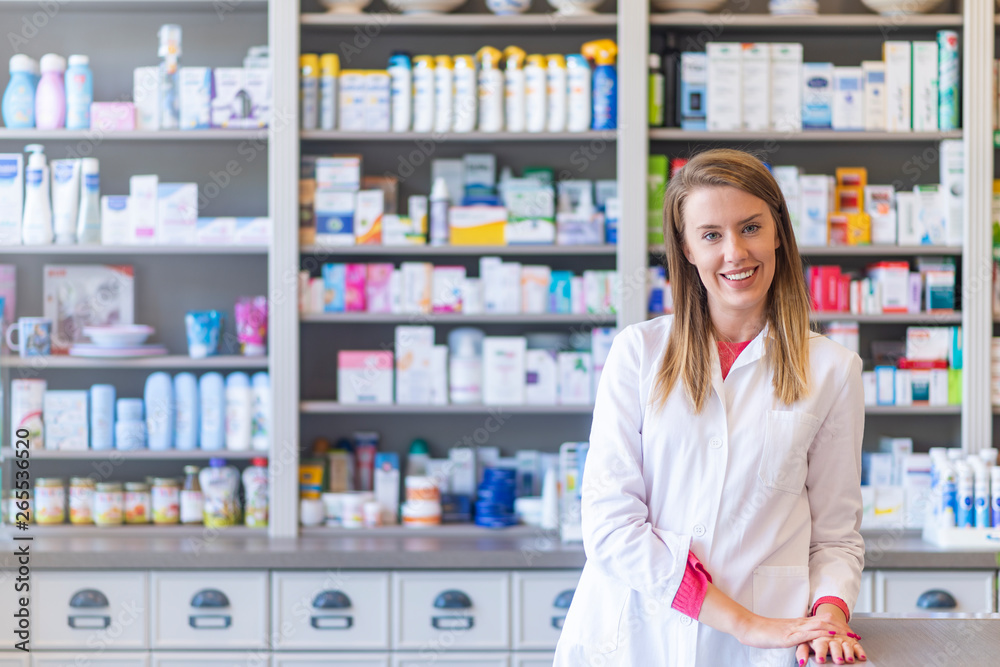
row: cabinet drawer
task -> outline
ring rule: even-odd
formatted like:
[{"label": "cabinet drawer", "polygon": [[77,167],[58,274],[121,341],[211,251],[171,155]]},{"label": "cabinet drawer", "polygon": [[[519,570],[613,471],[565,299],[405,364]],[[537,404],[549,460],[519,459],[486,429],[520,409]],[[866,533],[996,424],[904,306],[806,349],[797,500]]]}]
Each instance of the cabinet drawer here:
[{"label": "cabinet drawer", "polygon": [[393,655],[392,667],[428,667],[428,665],[437,665],[455,667],[510,667],[509,655],[505,653],[436,653],[429,655],[425,652],[411,654],[401,653]]},{"label": "cabinet drawer", "polygon": [[512,659],[512,667],[552,667],[555,657],[554,652],[527,652],[525,653],[514,653]]},{"label": "cabinet drawer", "polygon": [[554,649],[558,641],[565,617],[580,577],[580,571],[564,572],[553,572],[514,572],[512,576],[513,600],[513,649]]},{"label": "cabinet drawer", "polygon": [[15,653],[0,652],[0,667],[29,667],[29,659],[28,655],[19,651]]},{"label": "cabinet drawer", "polygon": [[505,572],[406,572],[393,574],[393,648],[436,652],[444,650],[506,650],[509,646],[509,575]]},{"label": "cabinet drawer", "polygon": [[149,605],[146,572],[105,572],[89,571],[39,571],[32,576],[35,601],[34,608],[44,612],[47,622],[33,624],[33,647],[40,649],[68,649],[85,648],[89,650],[116,649],[148,649],[147,627]]},{"label": "cabinet drawer", "polygon": [[151,573],[152,631],[153,648],[240,649],[267,647],[268,631],[268,608],[267,573],[262,571],[248,572],[235,571],[209,572],[167,572]]},{"label": "cabinet drawer", "polygon": [[875,611],[874,598],[874,573],[870,571],[864,571],[862,575],[858,598],[854,608],[853,613],[871,613]]},{"label": "cabinet drawer", "polygon": [[389,653],[324,653],[288,654],[274,653],[272,660],[271,667],[389,667],[390,663]]},{"label": "cabinet drawer", "polygon": [[334,650],[387,650],[389,646],[389,573],[336,572],[272,572],[273,626],[276,630],[275,649]]},{"label": "cabinet drawer", "polygon": [[877,571],[876,576],[876,602],[878,611],[890,613],[924,613],[935,612],[974,613],[995,611],[995,571]]},{"label": "cabinet drawer", "polygon": [[183,651],[153,652],[152,657],[152,667],[261,667],[268,665],[270,654],[264,651],[221,652],[205,651],[188,652]]},{"label": "cabinet drawer", "polygon": [[[149,654],[144,652],[118,652],[100,651],[93,653],[83,653],[75,652],[55,652],[33,653],[31,663],[32,667],[79,667],[83,665],[88,665],[104,667],[149,667]],[[0,658],[0,666],[5,665]]]}]

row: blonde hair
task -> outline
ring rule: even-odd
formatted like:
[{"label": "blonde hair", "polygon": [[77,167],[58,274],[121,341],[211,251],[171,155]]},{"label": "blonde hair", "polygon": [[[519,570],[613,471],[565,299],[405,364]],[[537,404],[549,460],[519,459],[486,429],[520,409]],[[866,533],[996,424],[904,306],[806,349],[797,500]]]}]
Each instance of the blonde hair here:
[{"label": "blonde hair", "polygon": [[772,369],[774,394],[785,404],[793,403],[809,393],[809,299],[791,223],[780,188],[770,172],[760,160],[745,152],[729,149],[715,149],[700,153],[689,161],[670,181],[665,195],[664,228],[667,268],[673,295],[675,315],[666,350],[654,383],[653,406],[661,410],[678,380],[683,385],[696,413],[700,413],[709,395],[711,384],[714,337],[705,288],[696,267],[687,260],[684,251],[684,207],[688,196],[697,189],[724,186],[732,187],[765,201],[775,221],[779,246],[776,251],[775,270],[765,306],[765,317],[769,328],[764,358]]}]

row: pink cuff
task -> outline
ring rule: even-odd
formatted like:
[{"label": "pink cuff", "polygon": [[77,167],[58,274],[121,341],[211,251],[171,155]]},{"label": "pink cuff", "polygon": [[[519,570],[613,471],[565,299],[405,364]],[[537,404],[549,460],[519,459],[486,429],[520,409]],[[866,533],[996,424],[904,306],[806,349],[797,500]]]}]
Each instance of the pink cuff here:
[{"label": "pink cuff", "polygon": [[712,578],[697,557],[689,551],[685,572],[680,585],[671,606],[675,610],[697,621],[703,603],[707,593],[707,585],[712,582]]},{"label": "pink cuff", "polygon": [[840,598],[833,596],[825,596],[818,599],[813,605],[811,615],[815,615],[817,608],[822,604],[833,604],[843,611],[846,619],[849,623],[850,617],[850,613],[845,602]]}]

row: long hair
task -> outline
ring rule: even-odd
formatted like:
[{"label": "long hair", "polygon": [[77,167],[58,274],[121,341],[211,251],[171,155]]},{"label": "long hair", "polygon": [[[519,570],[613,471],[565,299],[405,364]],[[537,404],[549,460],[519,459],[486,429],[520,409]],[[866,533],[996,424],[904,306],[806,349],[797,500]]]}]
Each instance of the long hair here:
[{"label": "long hair", "polygon": [[695,266],[688,261],[684,253],[685,203],[691,193],[701,188],[726,186],[736,188],[764,201],[776,224],[779,246],[776,251],[774,276],[766,299],[765,316],[769,328],[764,357],[772,370],[774,395],[785,404],[791,404],[809,392],[809,299],[787,206],[777,183],[763,163],[748,153],[730,149],[715,149],[700,153],[689,161],[670,181],[665,194],[664,223],[667,267],[674,300],[674,319],[665,353],[654,384],[653,406],[661,410],[678,380],[682,384],[696,413],[700,413],[709,395],[715,342],[714,330],[709,313],[706,289]]}]

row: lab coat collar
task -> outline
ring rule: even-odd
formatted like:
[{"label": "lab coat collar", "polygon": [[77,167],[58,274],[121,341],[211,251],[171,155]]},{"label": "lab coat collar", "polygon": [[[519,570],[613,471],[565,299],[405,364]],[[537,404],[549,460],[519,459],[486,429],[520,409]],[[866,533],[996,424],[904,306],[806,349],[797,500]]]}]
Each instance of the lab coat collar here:
[{"label": "lab coat collar", "polygon": [[[763,357],[765,350],[765,341],[769,331],[769,324],[765,322],[765,327],[758,334],[739,355],[730,369],[730,373],[743,366],[748,365],[757,361]],[[721,364],[715,363],[719,368],[719,374],[721,379]],[[715,352],[718,353],[716,348]]]}]

